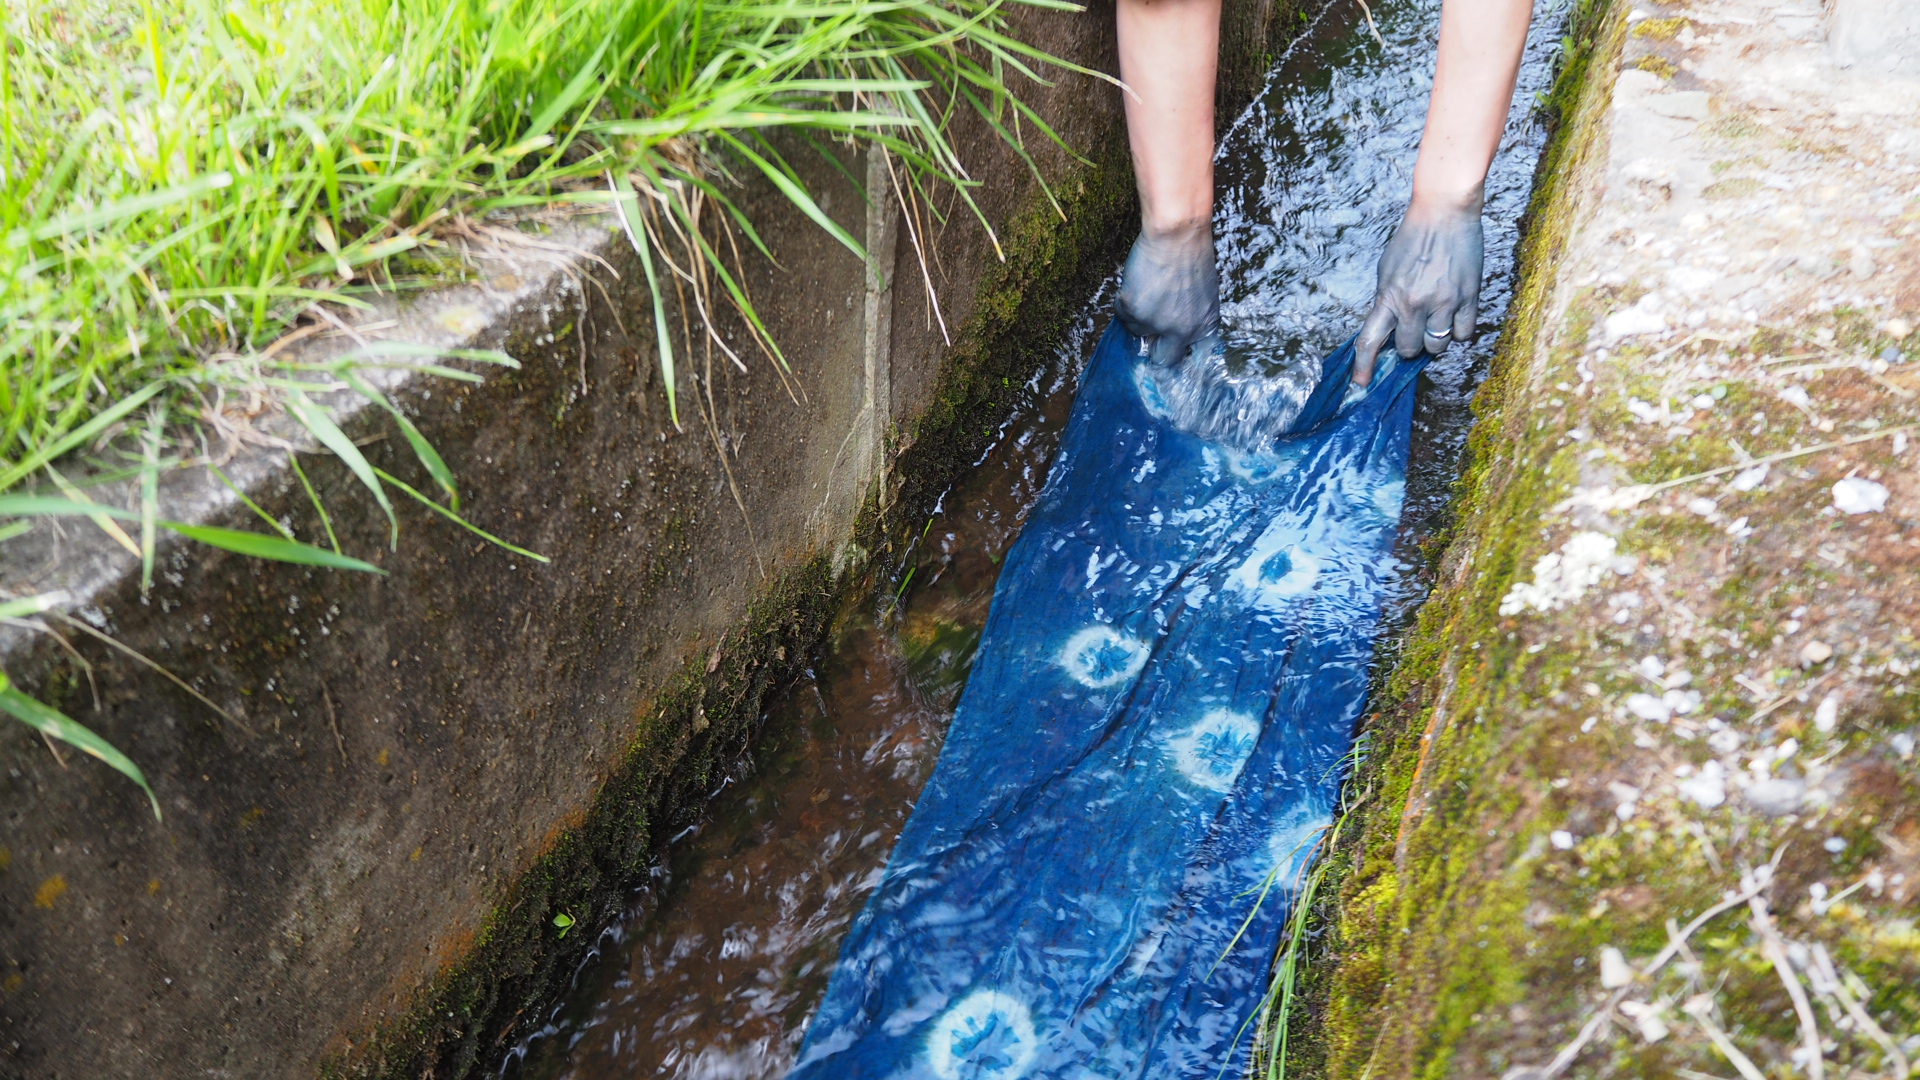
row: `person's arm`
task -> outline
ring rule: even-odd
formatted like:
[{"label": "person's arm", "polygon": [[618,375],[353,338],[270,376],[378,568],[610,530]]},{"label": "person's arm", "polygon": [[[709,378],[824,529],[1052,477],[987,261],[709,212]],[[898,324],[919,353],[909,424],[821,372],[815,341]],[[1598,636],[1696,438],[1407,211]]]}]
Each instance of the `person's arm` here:
[{"label": "person's arm", "polygon": [[1213,200],[1214,106],[1221,0],[1117,0],[1117,34],[1128,129],[1142,211],[1141,232],[1128,259],[1116,305],[1117,314],[1128,331],[1151,342],[1155,359],[1172,363],[1193,342],[1216,329],[1219,287],[1211,229]]},{"label": "person's arm", "polygon": [[1412,198],[1402,223],[1380,258],[1375,304],[1358,335],[1354,380],[1364,386],[1371,381],[1377,352],[1391,339],[1398,354],[1407,357],[1444,350],[1451,341],[1470,338],[1475,330],[1483,261],[1481,210],[1486,174],[1501,137],[1513,94],[1531,15],[1531,0],[1444,0],[1435,79],[1422,143],[1414,173]]}]

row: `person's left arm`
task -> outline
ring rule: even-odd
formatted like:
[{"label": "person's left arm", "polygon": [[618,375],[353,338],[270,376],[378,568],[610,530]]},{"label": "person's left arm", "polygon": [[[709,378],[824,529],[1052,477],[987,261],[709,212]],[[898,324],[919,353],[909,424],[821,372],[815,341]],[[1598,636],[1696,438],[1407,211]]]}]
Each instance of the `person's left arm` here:
[{"label": "person's left arm", "polygon": [[1504,131],[1531,17],[1531,0],[1444,0],[1434,83],[1408,211],[1380,258],[1375,303],[1358,336],[1353,380],[1364,386],[1371,381],[1377,354],[1391,338],[1399,355],[1412,358],[1424,351],[1440,352],[1452,341],[1474,336],[1483,263],[1482,206],[1486,174]]}]

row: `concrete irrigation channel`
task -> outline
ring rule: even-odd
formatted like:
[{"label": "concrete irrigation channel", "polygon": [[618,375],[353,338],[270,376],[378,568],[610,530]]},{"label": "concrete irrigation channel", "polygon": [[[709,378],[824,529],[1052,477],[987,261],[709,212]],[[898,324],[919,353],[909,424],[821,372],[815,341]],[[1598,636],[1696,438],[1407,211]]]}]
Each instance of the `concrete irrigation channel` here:
[{"label": "concrete irrigation channel", "polygon": [[[379,555],[386,577],[362,579],[164,548],[152,597],[141,601],[136,563],[87,529],[41,527],[5,544],[4,583],[13,590],[67,589],[87,617],[219,703],[231,724],[157,674],[94,641],[74,642],[91,674],[48,638],[2,628],[7,670],[136,758],[153,781],[167,817],[156,825],[136,789],[82,761],[60,765],[25,727],[4,729],[6,832],[0,839],[0,1074],[19,1077],[469,1075],[565,985],[593,939],[554,930],[556,913],[595,927],[615,915],[668,837],[693,820],[758,721],[762,696],[803,671],[851,569],[889,553],[985,446],[1074,314],[1124,253],[1134,213],[1117,90],[1068,75],[1030,98],[1086,162],[1031,144],[1066,216],[1057,216],[1017,158],[984,126],[954,133],[1007,255],[1003,263],[962,211],[939,234],[933,281],[952,345],[932,315],[913,248],[884,201],[872,207],[824,161],[808,176],[828,213],[883,257],[872,272],[767,190],[744,196],[780,265],[754,264],[748,287],[794,365],[792,394],[769,365],[711,368],[712,435],[682,388],[684,432],[672,430],[656,371],[645,279],[627,242],[606,218],[559,219],[478,256],[476,281],[371,318],[365,336],[506,349],[523,368],[476,386],[439,382],[401,387],[405,406],[463,479],[475,523],[554,560],[541,568],[405,507],[398,550],[385,552],[385,521],[324,458],[305,459],[344,543]],[[1292,3],[1229,3],[1221,116],[1234,116],[1301,15]],[[1063,58],[1112,71],[1112,11],[1019,14],[1012,31]],[[270,456],[241,454],[225,470],[273,514],[296,512],[306,497]],[[161,495],[176,515],[240,525],[247,513],[198,470],[177,477]],[[376,465],[405,458],[396,438],[363,448]],[[847,155],[846,174],[874,178],[880,162]],[[344,337],[312,343],[314,358],[353,344]],[[362,416],[348,433],[373,438],[382,425]],[[744,514],[715,453],[724,444]]]},{"label": "concrete irrigation channel", "polygon": [[[732,778],[759,727],[772,762],[842,610],[928,560],[924,527],[1064,391],[1047,373],[1131,236],[1134,210],[1115,90],[1068,76],[1034,101],[1090,163],[1041,154],[1066,215],[1061,221],[990,131],[959,133],[1007,252],[1001,264],[976,228],[948,227],[934,268],[945,343],[900,218],[819,166],[823,206],[882,257],[869,269],[802,220],[759,215],[780,265],[755,265],[750,286],[794,364],[795,394],[766,366],[703,369],[684,432],[667,423],[632,249],[603,218],[558,219],[477,255],[477,279],[371,320],[363,335],[505,348],[524,366],[476,385],[408,384],[399,394],[466,483],[476,523],[554,559],[539,567],[404,507],[397,551],[342,469],[309,462],[345,540],[380,555],[385,578],[356,578],[166,549],[151,598],[140,599],[137,563],[88,529],[41,527],[0,547],[8,589],[68,589],[82,617],[163,664],[233,716],[228,722],[156,673],[87,638],[73,647],[0,627],[6,670],[110,739],[146,768],[167,816],[155,824],[136,789],[89,762],[60,763],[22,727],[0,728],[0,1076],[474,1076],[527,1045],[667,849]],[[1557,83],[1540,99],[1547,144],[1523,230],[1514,295],[1478,398],[1461,481],[1434,480],[1434,516],[1418,545],[1432,593],[1385,656],[1350,793],[1308,912],[1300,989],[1287,1018],[1289,1073],[1310,1076],[1892,1075],[1920,1056],[1915,667],[1920,362],[1920,38],[1899,3],[1708,0],[1691,6],[1592,2],[1571,11]],[[1229,3],[1221,118],[1237,116],[1307,13],[1283,3]],[[1063,57],[1111,70],[1111,11],[1021,16],[1018,33]],[[968,617],[932,589],[896,634],[930,656]],[[271,460],[242,452],[228,472],[274,514],[305,500]],[[164,497],[214,523],[241,520],[217,484],[183,473]],[[884,163],[849,154],[846,172],[879,180]],[[390,439],[364,447],[377,463],[406,453]]]}]

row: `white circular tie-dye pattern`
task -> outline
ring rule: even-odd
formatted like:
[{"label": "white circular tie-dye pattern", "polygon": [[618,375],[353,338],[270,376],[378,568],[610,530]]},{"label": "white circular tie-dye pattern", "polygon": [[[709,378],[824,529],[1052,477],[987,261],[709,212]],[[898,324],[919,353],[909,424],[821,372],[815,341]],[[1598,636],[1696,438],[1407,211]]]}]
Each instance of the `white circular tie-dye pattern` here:
[{"label": "white circular tie-dye pattern", "polygon": [[1306,548],[1307,538],[1300,529],[1277,524],[1268,528],[1252,545],[1247,559],[1232,571],[1232,580],[1239,588],[1252,595],[1255,603],[1270,607],[1309,591],[1319,579],[1322,561]]},{"label": "white circular tie-dye pattern", "polygon": [[1230,791],[1253,750],[1260,731],[1258,722],[1244,713],[1221,709],[1206,713],[1194,725],[1168,740],[1167,753],[1172,764],[1180,773],[1197,786],[1218,792]]},{"label": "white circular tie-dye pattern", "polygon": [[1250,484],[1261,484],[1287,475],[1292,472],[1297,462],[1295,453],[1272,451],[1244,451],[1225,447],[1224,456],[1228,470],[1239,479]]},{"label": "white circular tie-dye pattern", "polygon": [[1031,1065],[1038,1052],[1037,1037],[1029,1008],[1019,1000],[996,990],[979,990],[968,995],[948,1010],[934,1024],[928,1040],[928,1065],[942,1080],[1016,1080]]},{"label": "white circular tie-dye pattern", "polygon": [[1077,681],[1090,688],[1100,689],[1124,682],[1139,673],[1147,661],[1150,650],[1145,643],[1122,635],[1105,626],[1096,625],[1076,632],[1068,641],[1055,661]]}]

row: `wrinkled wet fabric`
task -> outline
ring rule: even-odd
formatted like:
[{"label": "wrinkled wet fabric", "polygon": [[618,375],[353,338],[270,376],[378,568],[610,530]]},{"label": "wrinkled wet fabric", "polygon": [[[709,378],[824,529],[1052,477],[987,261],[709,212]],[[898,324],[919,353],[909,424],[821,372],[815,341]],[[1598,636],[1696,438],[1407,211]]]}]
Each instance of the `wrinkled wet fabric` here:
[{"label": "wrinkled wet fabric", "polygon": [[1108,329],[1085,376],[1048,483],[998,581],[986,630],[939,763],[865,908],[850,932],[793,1074],[798,1080],[1203,1077],[1240,1074],[1296,877],[1330,819],[1341,763],[1363,704],[1379,607],[1397,571],[1391,552],[1404,494],[1417,363],[1385,363],[1367,391],[1350,387],[1351,345],[1334,354],[1285,438],[1254,452],[1176,431],[1137,343],[1116,325]]}]

